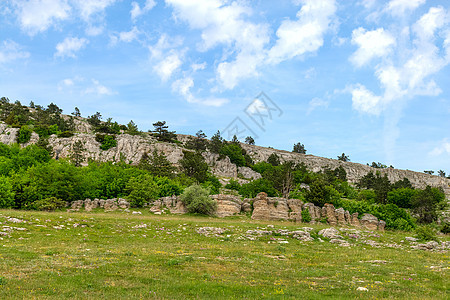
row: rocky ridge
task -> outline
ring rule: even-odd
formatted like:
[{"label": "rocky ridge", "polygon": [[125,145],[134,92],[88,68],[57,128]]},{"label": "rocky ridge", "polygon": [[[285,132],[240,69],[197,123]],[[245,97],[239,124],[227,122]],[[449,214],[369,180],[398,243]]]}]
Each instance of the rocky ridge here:
[{"label": "rocky ridge", "polygon": [[[69,157],[73,150],[73,145],[78,141],[82,141],[85,149],[83,155],[87,164],[88,159],[100,161],[118,161],[123,160],[128,163],[137,164],[144,153],[156,150],[162,152],[170,162],[176,165],[183,156],[183,147],[177,144],[159,142],[146,132],[141,135],[133,135],[123,134],[117,135],[117,146],[105,151],[100,149],[100,144],[95,139],[95,135],[91,133],[90,125],[82,118],[74,118],[77,132],[70,138],[59,138],[53,134],[49,139],[49,144],[54,150],[54,158],[62,158]],[[346,170],[349,182],[355,183],[369,172],[379,172],[386,175],[392,183],[407,177],[416,188],[423,188],[429,185],[436,187],[442,187],[448,199],[450,199],[450,179],[412,171],[389,168],[383,169],[376,169],[369,166],[357,163],[340,161],[307,154],[302,154],[262,147],[253,145],[241,144],[255,162],[265,161],[272,153],[276,153],[282,161],[292,161],[305,164],[311,170],[316,172],[329,168],[334,169],[341,166]],[[217,154],[205,152],[204,156],[213,173],[217,176],[226,179],[233,178],[242,181],[242,177],[251,180],[258,179],[261,175],[246,167],[238,167],[231,162],[228,157],[219,159]],[[19,129],[10,127],[4,123],[0,123],[0,142],[6,144],[15,143]],[[39,136],[33,132],[31,139],[25,146],[38,142]],[[178,134],[178,138],[182,143],[188,140],[189,136]]]}]

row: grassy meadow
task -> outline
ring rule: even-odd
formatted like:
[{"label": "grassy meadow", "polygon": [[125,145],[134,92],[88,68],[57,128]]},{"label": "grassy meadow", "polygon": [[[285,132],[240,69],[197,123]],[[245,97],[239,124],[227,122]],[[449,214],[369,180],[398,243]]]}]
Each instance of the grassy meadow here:
[{"label": "grassy meadow", "polygon": [[[264,299],[379,298],[448,299],[450,283],[448,253],[413,250],[404,238],[415,234],[399,232],[353,232],[343,236],[352,246],[342,247],[323,238],[319,241],[318,230],[329,226],[267,221],[254,221],[245,216],[224,219],[187,215],[153,215],[142,208],[142,214],[132,214],[119,211],[106,213],[101,211],[72,213],[0,210],[0,280],[0,299],[199,299]],[[278,233],[267,235],[248,234],[247,230],[297,230],[303,227],[311,227],[314,241],[306,242]],[[200,227],[222,228],[224,232],[206,236],[198,233]],[[379,247],[367,245],[368,240],[378,243]],[[450,240],[449,236],[438,239]]]}]

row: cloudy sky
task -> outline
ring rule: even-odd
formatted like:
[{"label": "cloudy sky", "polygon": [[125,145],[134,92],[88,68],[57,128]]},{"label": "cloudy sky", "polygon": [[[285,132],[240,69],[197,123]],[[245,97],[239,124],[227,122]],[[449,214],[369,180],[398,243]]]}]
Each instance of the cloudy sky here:
[{"label": "cloudy sky", "polygon": [[99,111],[104,115],[124,124],[133,118],[141,130],[149,130],[157,120],[166,120],[172,130],[182,133],[193,134],[201,129],[210,136],[220,129],[225,137],[234,130],[241,136],[253,135],[257,144],[291,151],[293,143],[302,142],[310,154],[333,158],[345,151],[353,162],[365,163],[375,161],[400,168],[420,171],[441,169],[450,172],[450,1],[446,0],[229,0],[1,0],[0,5],[0,95],[28,104],[31,100],[44,106],[54,101],[69,114],[76,105],[85,117]]}]

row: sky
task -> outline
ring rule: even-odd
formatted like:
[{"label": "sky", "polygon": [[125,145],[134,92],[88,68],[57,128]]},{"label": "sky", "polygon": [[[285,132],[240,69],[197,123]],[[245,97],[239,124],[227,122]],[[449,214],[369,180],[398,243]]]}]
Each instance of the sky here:
[{"label": "sky", "polygon": [[352,161],[365,164],[373,161],[403,169],[418,170],[450,171],[450,1],[442,0],[208,0],[0,0],[0,96],[27,104],[31,102],[45,106],[54,102],[69,115],[77,106],[85,117],[100,111],[103,117],[125,124],[132,120],[145,132],[157,121],[164,120],[176,133],[193,134],[202,129],[210,138],[218,129],[228,141],[234,133],[243,141],[246,136],[252,136],[258,145],[291,151],[295,142],[304,144],[308,154],[334,158],[344,152]]}]

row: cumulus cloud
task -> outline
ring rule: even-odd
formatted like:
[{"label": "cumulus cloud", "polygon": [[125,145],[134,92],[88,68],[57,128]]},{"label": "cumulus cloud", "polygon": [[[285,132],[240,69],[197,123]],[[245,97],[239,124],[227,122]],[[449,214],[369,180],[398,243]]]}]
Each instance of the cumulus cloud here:
[{"label": "cumulus cloud", "polygon": [[372,59],[386,56],[390,52],[392,51],[392,47],[396,44],[396,42],[393,36],[382,28],[370,31],[365,30],[365,29],[361,27],[352,31],[352,38],[351,42],[359,47],[357,50],[350,58],[351,62],[355,65],[359,67],[369,63]]},{"label": "cumulus cloud", "polygon": [[116,94],[115,92],[103,85],[97,80],[96,79],[92,79],[92,85],[84,90],[83,94],[94,94],[100,96],[108,95],[106,96],[108,96]]},{"label": "cumulus cloud", "polygon": [[76,56],[76,52],[80,51],[82,49],[88,44],[88,40],[84,38],[68,37],[66,38],[65,38],[63,42],[57,44],[56,47],[56,51],[55,56],[58,57],[70,57],[75,58]]},{"label": "cumulus cloud", "polygon": [[415,10],[415,9],[424,4],[425,4],[426,0],[392,0],[386,5],[385,10],[394,16],[402,16],[407,12]]},{"label": "cumulus cloud", "polygon": [[269,52],[268,59],[270,63],[278,64],[282,61],[290,59],[294,57],[304,55],[305,53],[317,51],[324,44],[323,36],[330,28],[331,20],[336,11],[336,5],[334,0],[305,0],[303,1],[298,1],[304,5],[297,14],[298,19],[294,21],[290,20],[283,21],[276,33],[278,39],[274,47]]},{"label": "cumulus cloud", "polygon": [[172,86],[172,90],[180,94],[190,103],[202,104],[202,105],[219,107],[228,102],[228,99],[222,98],[215,98],[215,97],[203,99],[198,99],[192,94],[191,90],[194,86],[194,81],[192,77],[188,76],[177,80],[173,82]]},{"label": "cumulus cloud", "polygon": [[11,62],[15,60],[24,59],[30,57],[30,53],[26,51],[23,51],[21,46],[15,42],[11,40],[6,40],[2,42],[0,49],[0,64],[10,63]]},{"label": "cumulus cloud", "polygon": [[66,0],[32,0],[26,1],[24,0],[14,1],[15,11],[22,29],[31,35],[35,35],[36,33],[45,31],[55,23],[59,21],[66,20],[69,16],[71,8]]},{"label": "cumulus cloud", "polygon": [[447,139],[442,140],[439,145],[434,148],[429,154],[433,156],[440,156],[444,154],[449,155],[450,155],[450,139],[446,138]]},{"label": "cumulus cloud", "polygon": [[135,25],[130,31],[126,31],[111,35],[110,40],[110,44],[113,45],[117,44],[118,41],[129,43],[133,41],[138,39],[140,32]]},{"label": "cumulus cloud", "polygon": [[382,98],[375,95],[364,86],[359,84],[351,89],[353,108],[358,111],[370,114],[377,115],[381,112]]},{"label": "cumulus cloud", "polygon": [[130,10],[131,18],[134,21],[140,16],[145,13],[149,11],[155,6],[156,6],[156,2],[153,0],[146,0],[145,4],[144,5],[142,9],[139,4],[137,2],[133,2],[131,3],[132,7],[131,12]]},{"label": "cumulus cloud", "polygon": [[172,75],[172,74],[180,68],[182,64],[182,61],[179,53],[175,51],[171,51],[168,55],[163,58],[159,63],[154,66],[154,70],[159,76],[162,80],[163,81],[167,81]]},{"label": "cumulus cloud", "polygon": [[224,45],[228,48],[233,49],[234,59],[229,60],[226,58],[216,66],[217,78],[226,88],[233,89],[240,80],[253,76],[257,76],[257,68],[264,59],[264,48],[270,39],[268,32],[268,27],[264,24],[256,24],[246,20],[244,18],[252,13],[252,9],[242,3],[234,2],[228,5],[228,1],[220,0],[194,0],[190,1],[178,0],[166,0],[174,9],[174,17],[178,20],[186,21],[192,29],[197,29],[201,30],[201,37],[202,41],[198,47],[200,51],[206,51],[220,45]]},{"label": "cumulus cloud", "polygon": [[94,15],[103,13],[105,9],[116,2],[116,0],[83,0],[81,1],[73,1],[74,7],[75,5],[78,9],[82,18],[86,21],[88,20]]}]

